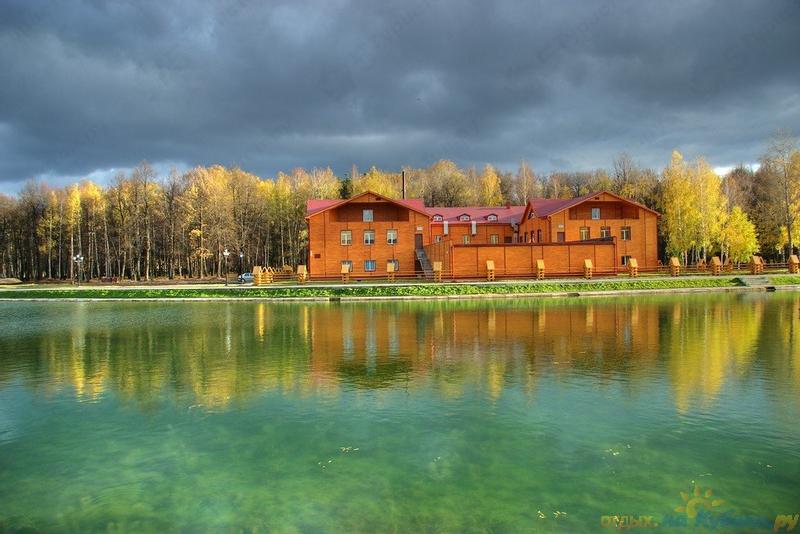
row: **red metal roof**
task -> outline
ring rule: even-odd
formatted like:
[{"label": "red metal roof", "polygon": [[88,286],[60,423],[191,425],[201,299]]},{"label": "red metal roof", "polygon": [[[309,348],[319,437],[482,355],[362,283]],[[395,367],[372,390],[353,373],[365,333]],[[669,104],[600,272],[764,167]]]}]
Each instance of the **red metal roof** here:
[{"label": "red metal roof", "polygon": [[536,217],[546,217],[582,203],[595,197],[605,194],[615,197],[622,201],[645,209],[659,215],[656,211],[634,201],[607,191],[596,191],[578,197],[566,199],[551,199],[533,198],[529,202]]},{"label": "red metal roof", "polygon": [[341,202],[341,199],[311,199],[306,201],[306,216],[309,216],[317,212],[327,208],[340,202]]},{"label": "red metal roof", "polygon": [[[423,199],[393,199],[372,193],[379,197],[421,213],[426,213],[432,218],[436,215],[442,215],[443,221],[432,222],[439,225],[446,220],[449,224],[459,223],[459,217],[464,214],[470,215],[470,221],[481,223],[493,222],[486,218],[492,214],[498,215],[496,223],[507,224],[520,223],[527,206],[507,206],[485,207],[472,206],[460,207],[425,207]],[[564,199],[553,199],[537,198],[531,199],[529,203],[536,217],[547,217],[591,199],[604,193],[618,198],[623,201],[643,208],[658,214],[653,210],[636,202],[606,191],[587,193],[579,197]],[[307,217],[335,206],[357,199],[360,194],[350,199],[316,199],[308,200],[306,212]]]},{"label": "red metal roof", "polygon": [[[468,206],[466,207],[429,207],[425,208],[428,214],[432,217],[436,215],[440,215],[444,218],[442,222],[437,221],[433,224],[440,224],[445,221],[451,224],[460,222],[459,217],[464,214],[470,215],[470,221],[477,221],[479,224],[488,222],[506,224],[519,223],[526,206],[508,206],[485,207]],[[487,217],[492,214],[497,215],[497,221],[488,221]]]},{"label": "red metal roof", "polygon": [[[315,199],[307,200],[306,213],[306,217],[310,216],[340,204],[344,204],[359,197],[364,194],[370,192],[366,192],[347,199]],[[401,205],[418,212],[426,213],[423,199],[392,199],[373,193],[372,194],[388,201]]]}]

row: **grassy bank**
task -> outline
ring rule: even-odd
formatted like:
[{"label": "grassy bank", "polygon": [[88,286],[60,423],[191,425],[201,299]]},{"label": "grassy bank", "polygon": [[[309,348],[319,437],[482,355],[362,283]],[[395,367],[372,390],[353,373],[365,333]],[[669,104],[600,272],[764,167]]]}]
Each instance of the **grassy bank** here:
[{"label": "grassy bank", "polygon": [[0,290],[1,299],[137,299],[180,298],[324,298],[416,296],[425,297],[491,294],[583,293],[592,292],[665,289],[738,287],[744,285],[737,277],[724,278],[707,278],[581,281],[577,282],[539,282],[504,284],[430,284],[387,286],[362,286],[356,285],[343,287],[317,286],[295,287],[182,288],[124,288],[120,289],[102,288],[40,289],[21,288]]},{"label": "grassy bank", "polygon": [[779,275],[775,276],[770,276],[769,279],[771,283],[777,286],[800,285],[800,276],[796,275]]}]

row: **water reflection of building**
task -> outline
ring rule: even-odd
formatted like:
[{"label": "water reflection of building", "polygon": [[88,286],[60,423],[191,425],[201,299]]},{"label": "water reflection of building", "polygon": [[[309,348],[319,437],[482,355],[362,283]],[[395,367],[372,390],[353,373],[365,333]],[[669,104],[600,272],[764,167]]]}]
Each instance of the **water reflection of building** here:
[{"label": "water reflection of building", "polygon": [[[649,395],[654,381],[668,381],[677,409],[687,411],[714,403],[727,383],[745,380],[754,372],[774,373],[776,383],[788,384],[787,396],[796,400],[800,385],[800,351],[798,298],[792,295],[750,298],[725,295],[662,299],[622,299],[527,301],[279,305],[264,303],[229,303],[133,306],[122,315],[102,307],[77,313],[42,312],[42,327],[33,334],[0,337],[0,388],[17,378],[51,396],[69,388],[81,399],[97,400],[110,393],[146,405],[170,401],[213,408],[247,401],[266,391],[295,396],[339,395],[346,390],[426,389],[448,399],[474,392],[496,400],[513,388],[532,395],[541,379],[558,381],[578,374],[590,376],[599,384],[620,384],[634,395]],[[756,359],[768,360],[769,365],[754,366]]]}]

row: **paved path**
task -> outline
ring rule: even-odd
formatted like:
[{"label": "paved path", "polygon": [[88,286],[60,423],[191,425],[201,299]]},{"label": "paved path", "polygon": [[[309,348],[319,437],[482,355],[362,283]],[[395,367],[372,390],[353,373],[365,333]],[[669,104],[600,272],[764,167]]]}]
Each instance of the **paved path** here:
[{"label": "paved path", "polygon": [[[507,279],[490,282],[483,280],[467,280],[445,281],[438,283],[422,280],[399,280],[395,282],[378,281],[374,282],[366,281],[345,284],[340,282],[309,282],[305,284],[278,282],[269,285],[257,286],[261,289],[323,288],[360,287],[402,287],[437,284],[442,285],[475,285],[486,286],[556,284],[600,284],[611,282],[668,280],[723,279],[740,278],[745,281],[752,275],[729,274],[720,276],[702,275],[692,275],[675,277],[663,276],[641,276],[634,279],[626,276],[586,279],[577,277],[565,278],[548,278],[544,280],[530,279]],[[97,289],[111,290],[152,289],[248,289],[258,287],[251,284],[231,284],[227,286],[223,283],[183,283],[165,284],[161,283],[117,284],[92,284],[77,285],[69,284],[36,284],[0,285],[0,289],[54,290]]]}]

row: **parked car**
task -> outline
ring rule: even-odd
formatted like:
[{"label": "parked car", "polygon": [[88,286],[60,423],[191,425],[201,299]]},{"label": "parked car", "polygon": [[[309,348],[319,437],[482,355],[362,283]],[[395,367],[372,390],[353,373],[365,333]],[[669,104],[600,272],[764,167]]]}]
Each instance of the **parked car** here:
[{"label": "parked car", "polygon": [[248,273],[243,273],[239,275],[237,279],[239,283],[253,283],[254,277],[252,273],[250,272],[246,272]]}]

